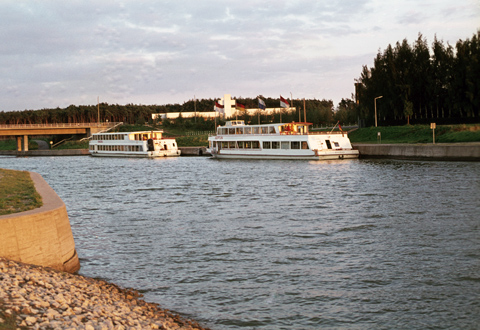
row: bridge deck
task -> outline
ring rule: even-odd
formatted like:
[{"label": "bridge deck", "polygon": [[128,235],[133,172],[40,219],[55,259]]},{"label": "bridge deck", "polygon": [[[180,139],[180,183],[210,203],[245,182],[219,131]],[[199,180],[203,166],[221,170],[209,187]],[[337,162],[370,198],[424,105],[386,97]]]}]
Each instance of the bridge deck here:
[{"label": "bridge deck", "polygon": [[92,134],[107,130],[123,123],[120,122],[108,122],[106,123],[63,123],[41,124],[28,124],[6,125],[0,125],[0,136],[9,136],[16,137],[17,141],[17,150],[22,151],[22,138],[23,140],[23,150],[28,151],[28,136],[52,135],[77,134],[84,134],[88,136]]}]

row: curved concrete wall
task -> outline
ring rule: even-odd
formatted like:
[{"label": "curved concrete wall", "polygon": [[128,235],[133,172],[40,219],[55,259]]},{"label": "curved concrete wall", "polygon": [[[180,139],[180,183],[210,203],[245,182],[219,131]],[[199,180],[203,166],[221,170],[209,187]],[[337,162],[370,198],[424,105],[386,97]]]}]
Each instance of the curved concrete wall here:
[{"label": "curved concrete wall", "polygon": [[30,172],[31,177],[35,184],[35,188],[42,197],[43,206],[33,210],[8,215],[0,216],[0,256],[13,260],[36,265],[53,268],[59,270],[74,273],[80,269],[80,263],[75,248],[74,240],[65,204],[54,191],[38,173]]}]

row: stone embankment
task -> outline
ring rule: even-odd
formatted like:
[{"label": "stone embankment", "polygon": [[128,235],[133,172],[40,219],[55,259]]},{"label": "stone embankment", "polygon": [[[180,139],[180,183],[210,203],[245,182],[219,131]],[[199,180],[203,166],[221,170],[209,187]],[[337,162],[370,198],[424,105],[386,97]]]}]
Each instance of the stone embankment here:
[{"label": "stone embankment", "polygon": [[2,324],[13,318],[17,328],[28,329],[80,329],[93,330],[126,329],[207,330],[195,322],[184,319],[177,315],[161,308],[156,304],[143,301],[140,294],[135,290],[121,288],[113,284],[103,281],[41,267],[21,263],[2,258],[0,258],[0,329]]},{"label": "stone embankment", "polygon": [[436,160],[467,161],[480,161],[480,142],[470,142],[468,143],[453,143],[431,144],[368,144],[352,143],[353,147],[359,151],[361,158],[382,158],[403,159]]}]

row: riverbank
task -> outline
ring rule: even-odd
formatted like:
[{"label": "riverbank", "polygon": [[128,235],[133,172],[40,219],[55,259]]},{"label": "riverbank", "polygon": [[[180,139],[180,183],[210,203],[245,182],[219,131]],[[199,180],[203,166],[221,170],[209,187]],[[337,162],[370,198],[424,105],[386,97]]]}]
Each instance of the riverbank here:
[{"label": "riverbank", "polygon": [[370,144],[352,143],[352,146],[359,151],[361,158],[381,158],[404,159],[433,160],[466,161],[480,161],[480,142],[470,142],[466,143],[453,143],[431,144]]},{"label": "riverbank", "polygon": [[[61,149],[59,150],[56,149],[52,150],[30,150],[26,151],[6,150],[0,150],[0,156],[12,156],[25,157],[58,156],[86,156],[90,155],[88,149]],[[205,147],[179,147],[179,150],[181,150],[181,156],[204,156],[208,154]]]},{"label": "riverbank", "polygon": [[[389,144],[373,143],[369,144],[365,143],[351,143],[355,149],[359,150],[361,158],[383,158],[406,159],[433,160],[470,161],[480,161],[480,142],[468,142],[464,143],[414,144]],[[66,149],[64,150],[34,150],[25,152],[9,151],[0,151],[0,156],[85,156],[89,154],[87,149]],[[180,147],[181,152],[181,156],[209,156],[205,147]]]},{"label": "riverbank", "polygon": [[136,290],[121,288],[105,281],[62,272],[47,268],[20,263],[6,259],[0,257],[0,325],[6,329],[7,324],[15,323],[10,327],[15,330],[19,327],[26,329],[129,329],[208,330],[194,321],[187,320],[167,310],[160,308],[157,304],[145,302]]}]

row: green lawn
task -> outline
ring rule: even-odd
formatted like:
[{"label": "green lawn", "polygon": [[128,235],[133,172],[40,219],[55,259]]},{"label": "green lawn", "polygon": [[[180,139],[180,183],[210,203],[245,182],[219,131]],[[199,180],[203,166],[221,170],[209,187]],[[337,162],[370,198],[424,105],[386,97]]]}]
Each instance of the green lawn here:
[{"label": "green lawn", "polygon": [[[377,143],[379,142],[387,144],[396,143],[429,143],[433,142],[433,132],[428,125],[407,125],[403,126],[369,127],[355,130],[349,133],[349,137],[352,143]],[[480,124],[462,125],[439,125],[435,130],[435,137],[436,143],[480,142]],[[164,137],[175,137],[180,147],[197,146],[208,146],[208,135],[204,132],[195,132],[199,134],[194,136],[192,130],[186,130],[173,127],[168,127],[168,129],[164,129]],[[88,149],[88,141],[79,142],[77,141],[67,141],[53,149]],[[128,131],[151,130],[154,128],[147,126],[126,125],[119,127],[118,131]],[[0,150],[16,150],[16,140],[0,140]],[[38,148],[36,142],[30,140],[29,145],[29,149],[34,150]],[[378,131],[381,135],[381,140],[378,139]]]},{"label": "green lawn", "polygon": [[29,173],[25,171],[19,171],[0,169],[0,215],[4,215],[21,212],[37,208],[43,205],[41,197],[36,190]]},{"label": "green lawn", "polygon": [[[407,125],[403,126],[383,127],[371,127],[358,129],[348,134],[352,143],[379,143],[378,132],[381,134],[381,143],[389,144],[394,143],[433,143],[433,131],[429,125]],[[470,125],[444,125],[438,126],[435,130],[435,143],[441,143],[477,142],[480,142],[480,124],[472,124]]]}]

